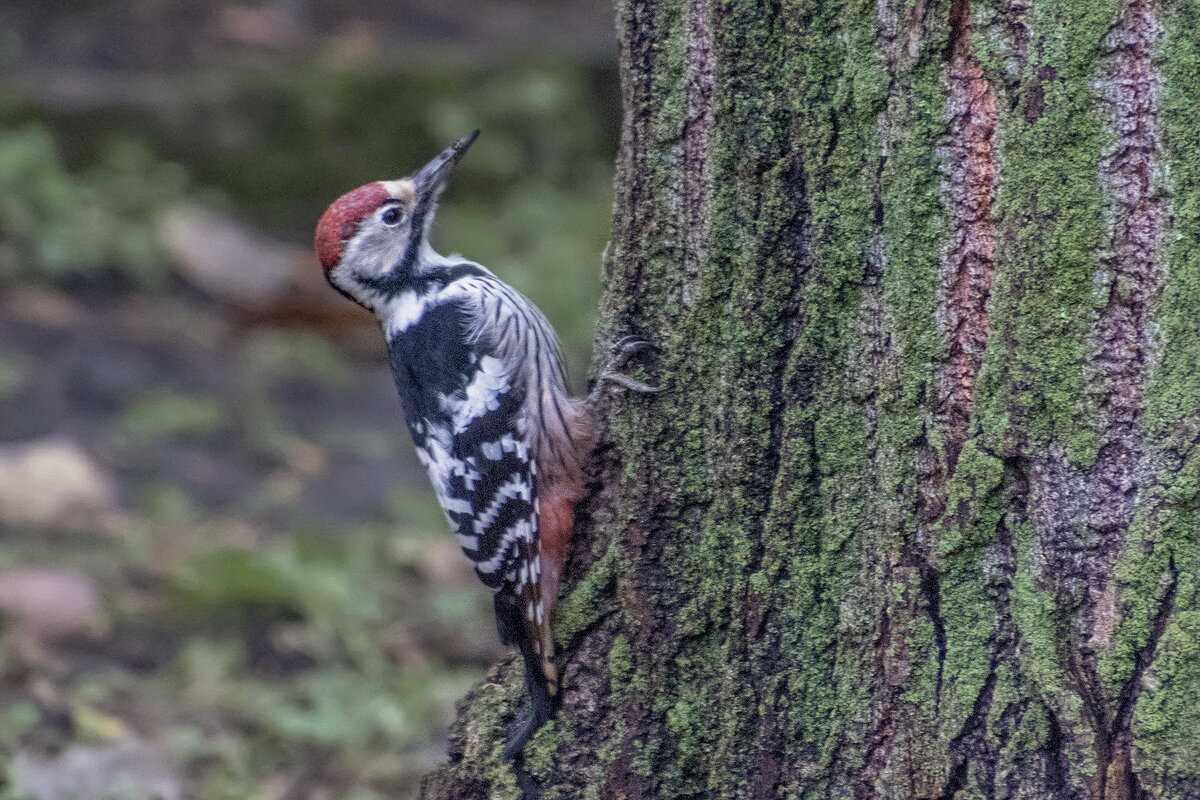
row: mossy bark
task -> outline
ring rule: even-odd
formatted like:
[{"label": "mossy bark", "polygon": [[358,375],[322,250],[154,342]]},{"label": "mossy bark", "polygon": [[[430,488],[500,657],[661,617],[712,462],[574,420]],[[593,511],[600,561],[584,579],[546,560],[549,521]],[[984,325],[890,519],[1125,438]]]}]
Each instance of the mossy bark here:
[{"label": "mossy bark", "polygon": [[[618,12],[625,110],[613,241],[606,260],[600,342],[639,333],[659,347],[647,374],[665,389],[656,396],[610,394],[601,408],[606,427],[557,625],[565,662],[565,706],[529,748],[525,768],[549,798],[1200,798],[1200,517],[1200,3],[1196,0],[858,0],[757,3],[734,0],[622,0]],[[509,664],[467,699],[453,735],[452,763],[427,779],[425,798],[519,797],[512,770],[497,757],[520,690],[518,670]]]}]

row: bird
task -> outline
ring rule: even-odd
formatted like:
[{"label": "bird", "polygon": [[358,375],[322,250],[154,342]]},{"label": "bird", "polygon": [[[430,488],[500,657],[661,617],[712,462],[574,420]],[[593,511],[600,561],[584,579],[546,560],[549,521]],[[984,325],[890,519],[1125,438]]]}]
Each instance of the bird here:
[{"label": "bird", "polygon": [[[523,722],[519,718],[503,750],[511,761],[558,708],[561,686],[550,623],[568,553],[575,509],[583,494],[583,469],[596,437],[595,392],[583,398],[569,395],[560,344],[553,328],[535,304],[483,266],[458,255],[442,256],[429,244],[430,229],[449,174],[477,138],[478,130],[454,143],[409,177],[371,182],[343,194],[328,207],[315,227],[314,246],[325,277],[335,290],[376,315],[386,339],[388,358],[407,428],[449,524],[482,582],[493,591],[494,611],[500,642],[520,650],[530,704]],[[599,375],[597,390],[606,380],[643,393],[659,390],[612,369],[650,346],[632,335],[619,342],[612,364]]]}]

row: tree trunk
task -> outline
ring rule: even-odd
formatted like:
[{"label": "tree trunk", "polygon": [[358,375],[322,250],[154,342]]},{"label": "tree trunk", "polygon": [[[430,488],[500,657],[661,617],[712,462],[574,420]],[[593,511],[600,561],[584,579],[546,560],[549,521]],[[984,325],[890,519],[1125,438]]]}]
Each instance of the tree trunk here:
[{"label": "tree trunk", "polygon": [[[1198,0],[909,0],[755,3],[736,0],[624,0],[618,9],[625,111],[613,241],[606,262],[601,342],[640,333],[660,348],[645,374],[665,389],[660,395],[609,394],[601,410],[608,428],[576,535],[569,587],[556,619],[567,685],[562,712],[531,744],[524,766],[550,798],[1200,798],[1200,596],[1197,588],[1200,403],[1200,8]],[[425,798],[519,798],[512,770],[498,755],[521,690],[516,662],[500,668],[463,703],[449,765],[427,779]]]}]

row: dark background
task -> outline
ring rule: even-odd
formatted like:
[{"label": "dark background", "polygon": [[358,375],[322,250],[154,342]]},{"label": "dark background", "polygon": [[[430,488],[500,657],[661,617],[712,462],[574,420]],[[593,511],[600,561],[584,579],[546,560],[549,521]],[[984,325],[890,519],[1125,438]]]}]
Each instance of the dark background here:
[{"label": "dark background", "polygon": [[435,245],[486,264],[538,302],[562,334],[576,383],[586,371],[620,114],[609,7],[592,2],[284,2],[238,5],[168,0],[119,3],[67,2],[0,5],[0,798],[269,799],[412,797],[420,774],[444,758],[444,734],[457,700],[504,651],[496,644],[487,592],[474,579],[448,531],[402,430],[378,331],[369,317],[325,287],[309,245],[315,220],[337,194],[369,180],[400,177],[475,127],[484,133],[451,181],[434,234]]}]

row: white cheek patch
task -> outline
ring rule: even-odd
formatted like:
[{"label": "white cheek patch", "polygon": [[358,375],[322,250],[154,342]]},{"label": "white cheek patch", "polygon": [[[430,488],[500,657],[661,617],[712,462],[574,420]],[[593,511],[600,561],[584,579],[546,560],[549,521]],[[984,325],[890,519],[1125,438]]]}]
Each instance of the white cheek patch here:
[{"label": "white cheek patch", "polygon": [[397,229],[385,228],[375,223],[373,219],[364,222],[359,234],[349,241],[343,262],[354,265],[358,274],[371,277],[378,277],[387,274],[403,257],[406,245],[406,237],[400,235]]}]

